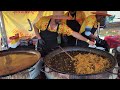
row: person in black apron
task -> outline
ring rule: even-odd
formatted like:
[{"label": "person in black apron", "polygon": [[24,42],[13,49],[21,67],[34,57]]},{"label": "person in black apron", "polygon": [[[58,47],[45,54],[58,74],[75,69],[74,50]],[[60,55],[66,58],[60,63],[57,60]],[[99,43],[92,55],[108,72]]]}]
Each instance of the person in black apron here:
[{"label": "person in black apron", "polygon": [[[79,32],[81,26],[76,19],[76,11],[69,11],[68,15],[69,17],[69,13],[72,17],[73,18],[75,19],[71,20],[67,20],[66,23],[68,27],[69,27],[74,31]],[[67,45],[70,46],[75,46],[76,44],[76,38],[75,38],[72,36],[67,36]]]},{"label": "person in black apron", "polygon": [[[95,15],[96,19],[97,27],[94,27],[94,24],[93,27],[88,30],[87,29],[89,28],[85,28],[85,31],[80,34],[88,39],[94,41],[92,40],[99,39],[98,37],[94,35],[98,27],[98,22],[102,22],[101,21],[103,18],[103,16],[99,16]],[[89,44],[83,41],[79,40],[77,40],[77,45],[81,47],[88,47],[89,45]],[[88,31],[92,33],[88,36],[84,33],[87,31]]]},{"label": "person in black apron", "polygon": [[[81,35],[92,41],[95,40],[96,42],[96,46],[105,48],[105,51],[108,51],[108,53],[110,48],[106,41],[99,38],[99,36],[94,36],[94,34],[96,31],[98,27],[98,24],[97,25],[96,29],[94,26],[90,29],[92,30],[87,30],[91,32],[90,36],[85,35],[85,30],[82,34],[81,32]],[[97,24],[99,21],[100,24],[102,20],[105,19],[105,16],[109,16],[108,15],[101,12],[97,11],[97,13],[93,13],[97,15],[95,15],[96,19]],[[88,47],[89,45],[89,44],[83,41],[79,40],[77,42],[78,47],[79,46],[84,47]],[[100,28],[100,25],[99,26]],[[86,27],[86,29],[87,29],[87,28]]]},{"label": "person in black apron", "polygon": [[[78,21],[76,19],[76,11],[69,11],[70,13],[68,13],[68,17],[69,15],[69,14],[75,19],[73,20],[67,20],[66,23],[67,21],[67,26],[68,26],[73,30],[77,32],[79,32],[79,31],[81,27],[80,23],[78,23]],[[67,36],[67,40],[68,46],[78,46],[83,47],[87,47],[90,45],[88,43],[81,40],[77,40],[77,39],[71,36]],[[91,38],[85,35],[85,32],[84,32],[82,33],[80,34],[88,39],[91,40]],[[92,34],[94,34],[97,28],[95,28],[93,27],[91,31]]]},{"label": "person in black apron", "polygon": [[[51,19],[50,19],[45,31],[41,31],[40,34],[41,37],[44,42],[44,45],[42,46],[42,50],[40,50],[40,52],[42,56],[43,57],[53,50],[55,50],[59,44],[58,43],[58,39],[57,41],[58,36],[59,36],[57,32],[52,32],[48,30],[48,27],[50,23]],[[41,45],[39,41],[38,43],[38,49],[40,47],[41,49]],[[57,30],[58,32],[59,25],[58,23]]]}]

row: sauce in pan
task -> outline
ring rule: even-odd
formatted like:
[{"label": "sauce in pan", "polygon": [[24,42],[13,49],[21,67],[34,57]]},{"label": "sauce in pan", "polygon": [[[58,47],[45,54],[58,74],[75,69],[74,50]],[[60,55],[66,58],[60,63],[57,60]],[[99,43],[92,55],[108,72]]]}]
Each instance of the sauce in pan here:
[{"label": "sauce in pan", "polygon": [[18,53],[19,52],[15,53],[12,53],[0,56],[0,76],[3,75],[7,75],[13,73],[15,73],[22,70],[29,68],[35,64],[39,59],[41,57],[38,57],[38,55],[31,53],[20,53],[22,52]]}]

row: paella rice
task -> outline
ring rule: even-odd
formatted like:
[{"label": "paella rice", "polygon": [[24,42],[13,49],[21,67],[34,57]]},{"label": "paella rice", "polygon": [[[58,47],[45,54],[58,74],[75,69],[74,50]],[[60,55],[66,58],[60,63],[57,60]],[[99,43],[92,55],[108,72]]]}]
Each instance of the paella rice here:
[{"label": "paella rice", "polygon": [[79,74],[93,74],[101,72],[105,70],[110,67],[110,63],[108,59],[106,58],[104,58],[95,54],[88,53],[86,54],[82,54],[80,53],[75,56],[73,57],[76,58],[75,61],[74,65],[75,67],[76,73]]}]

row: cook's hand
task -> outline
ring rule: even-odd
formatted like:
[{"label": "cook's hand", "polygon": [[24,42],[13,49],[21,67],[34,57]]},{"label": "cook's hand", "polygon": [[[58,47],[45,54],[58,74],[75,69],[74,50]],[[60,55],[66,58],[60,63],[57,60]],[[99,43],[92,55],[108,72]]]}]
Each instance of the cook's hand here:
[{"label": "cook's hand", "polygon": [[89,45],[93,45],[91,46],[95,45],[95,42],[91,41],[89,41]]},{"label": "cook's hand", "polygon": [[95,45],[95,42],[89,40],[85,41],[90,45],[93,45],[91,46]]},{"label": "cook's hand", "polygon": [[43,52],[44,50],[45,43],[44,40],[40,39],[38,39],[37,48],[38,51]]},{"label": "cook's hand", "polygon": [[45,46],[45,43],[43,39],[38,39],[38,43],[43,46],[44,44]]}]

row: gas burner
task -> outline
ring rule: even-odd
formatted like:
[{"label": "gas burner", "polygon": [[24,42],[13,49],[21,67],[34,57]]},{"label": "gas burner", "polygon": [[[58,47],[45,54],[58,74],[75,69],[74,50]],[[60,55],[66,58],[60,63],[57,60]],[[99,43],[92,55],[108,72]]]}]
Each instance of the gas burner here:
[{"label": "gas burner", "polygon": [[120,46],[112,49],[111,50],[110,54],[111,54],[116,58],[117,62],[116,66],[114,66],[118,68],[114,68],[113,73],[116,73],[114,74],[113,74],[111,79],[120,79],[120,66],[119,68],[120,64]]},{"label": "gas burner", "polygon": [[120,45],[118,48],[117,46],[117,51],[120,52]]},{"label": "gas burner", "polygon": [[[117,79],[118,77],[118,69],[114,68],[113,71],[112,73],[111,71],[111,76],[110,74],[109,79]],[[117,63],[115,67],[118,67]]]}]

